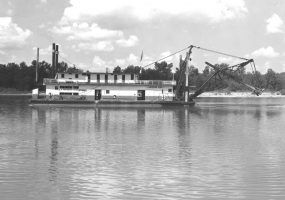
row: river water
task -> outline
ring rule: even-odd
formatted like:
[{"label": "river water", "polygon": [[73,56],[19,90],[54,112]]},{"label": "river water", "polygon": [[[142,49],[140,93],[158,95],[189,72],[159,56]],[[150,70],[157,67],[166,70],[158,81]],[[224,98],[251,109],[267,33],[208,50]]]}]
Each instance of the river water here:
[{"label": "river water", "polygon": [[180,108],[92,108],[42,106],[34,107],[28,106],[28,97],[0,97],[0,200],[20,199],[178,199],[285,199],[285,98],[206,98],[198,99],[196,106],[188,109]]}]

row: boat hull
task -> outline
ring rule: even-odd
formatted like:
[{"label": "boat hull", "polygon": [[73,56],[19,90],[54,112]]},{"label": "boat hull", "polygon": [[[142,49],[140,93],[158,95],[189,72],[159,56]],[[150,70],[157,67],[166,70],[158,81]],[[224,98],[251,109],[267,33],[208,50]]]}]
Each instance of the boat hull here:
[{"label": "boat hull", "polygon": [[192,101],[188,102],[180,101],[141,101],[121,100],[109,100],[91,101],[81,100],[83,101],[73,100],[53,100],[37,99],[34,99],[30,100],[30,105],[76,105],[86,107],[86,106],[103,107],[145,107],[145,106],[149,107],[153,107],[174,106],[194,106],[196,102]]}]

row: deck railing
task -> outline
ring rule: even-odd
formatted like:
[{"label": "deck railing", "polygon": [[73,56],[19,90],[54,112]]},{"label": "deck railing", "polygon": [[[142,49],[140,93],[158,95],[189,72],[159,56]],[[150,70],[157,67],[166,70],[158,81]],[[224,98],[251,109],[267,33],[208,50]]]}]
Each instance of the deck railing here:
[{"label": "deck railing", "polygon": [[93,84],[100,85],[100,84],[104,85],[108,84],[123,85],[133,85],[131,84],[140,85],[155,85],[153,86],[160,85],[176,85],[176,81],[170,80],[165,80],[167,81],[161,80],[129,80],[124,82],[117,80],[116,82],[113,80],[108,80],[108,82],[99,82],[101,83],[95,82],[82,81],[70,80],[60,80],[56,79],[44,78],[43,84],[57,84],[61,83],[72,84],[79,84],[77,85],[84,84]]}]

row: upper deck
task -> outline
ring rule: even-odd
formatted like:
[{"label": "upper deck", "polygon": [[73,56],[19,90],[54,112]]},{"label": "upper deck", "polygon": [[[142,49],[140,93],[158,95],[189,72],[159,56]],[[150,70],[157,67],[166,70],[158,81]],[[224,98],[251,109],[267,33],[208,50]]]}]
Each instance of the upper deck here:
[{"label": "upper deck", "polygon": [[133,74],[122,74],[102,73],[57,73],[55,79],[45,78],[43,83],[46,85],[70,84],[87,85],[85,84],[92,85],[105,85],[109,84],[118,85],[151,85],[149,86],[156,85],[161,85],[159,86],[166,85],[174,86],[176,85],[176,81],[170,80],[165,81],[163,80],[139,80],[137,75]]}]

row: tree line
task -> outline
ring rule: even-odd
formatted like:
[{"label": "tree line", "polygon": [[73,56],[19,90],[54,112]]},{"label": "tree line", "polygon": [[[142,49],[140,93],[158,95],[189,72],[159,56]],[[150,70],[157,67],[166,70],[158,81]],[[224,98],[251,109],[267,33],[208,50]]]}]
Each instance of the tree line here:
[{"label": "tree line", "polygon": [[[19,64],[16,63],[0,64],[0,87],[5,88],[13,88],[22,91],[27,91],[37,87],[43,83],[43,79],[46,78],[54,78],[55,74],[55,72],[51,64],[48,63],[44,61],[40,62],[39,61],[38,76],[38,83],[35,82],[36,74],[36,62],[35,60],[29,65],[27,65],[24,61]],[[74,67],[69,67],[67,63],[63,62],[62,62],[58,64],[57,69],[58,72],[77,72],[79,73],[83,71]]]},{"label": "tree line", "polygon": [[[43,83],[43,78],[54,78],[55,72],[51,65],[45,61],[39,62],[38,77],[38,83],[35,83],[35,79],[36,61],[33,61],[29,66],[24,62],[17,64],[16,63],[0,64],[0,87],[5,88],[14,88],[18,90],[30,90],[37,87]],[[159,63],[155,63],[153,68],[142,68],[139,66],[135,66],[131,65],[125,68],[118,66],[114,68],[113,73],[119,74],[128,73],[138,74],[141,80],[170,80],[174,79],[177,81],[179,77],[179,70],[177,67],[174,74],[172,72],[173,64],[164,61]],[[272,69],[268,69],[266,73],[262,74],[258,71],[255,73],[242,70],[234,75],[240,77],[245,82],[251,85],[271,91],[285,91],[285,72],[277,73]],[[223,89],[226,89],[230,91],[241,91],[246,89],[243,85],[239,84],[232,80],[221,75],[221,77],[212,78],[206,89],[208,91]],[[189,85],[198,88],[215,72],[207,66],[200,72],[197,67],[190,66]],[[73,66],[69,66],[64,62],[60,62],[57,67],[57,72],[80,73],[83,71]],[[215,65],[220,66],[222,65],[227,66],[226,64]]]}]

